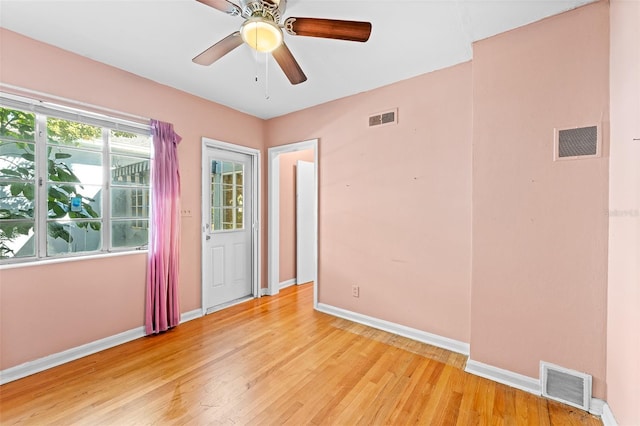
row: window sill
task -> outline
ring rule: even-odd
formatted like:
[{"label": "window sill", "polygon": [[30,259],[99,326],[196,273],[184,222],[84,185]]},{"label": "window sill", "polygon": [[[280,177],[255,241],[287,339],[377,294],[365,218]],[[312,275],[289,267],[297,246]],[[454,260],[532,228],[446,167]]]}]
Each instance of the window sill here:
[{"label": "window sill", "polygon": [[123,251],[107,253],[102,253],[90,255],[53,258],[34,260],[17,261],[16,263],[9,263],[0,265],[0,271],[5,270],[19,268],[39,266],[62,263],[83,261],[90,260],[107,258],[125,256],[143,254],[147,255],[148,251],[147,249],[142,249],[144,250]]}]

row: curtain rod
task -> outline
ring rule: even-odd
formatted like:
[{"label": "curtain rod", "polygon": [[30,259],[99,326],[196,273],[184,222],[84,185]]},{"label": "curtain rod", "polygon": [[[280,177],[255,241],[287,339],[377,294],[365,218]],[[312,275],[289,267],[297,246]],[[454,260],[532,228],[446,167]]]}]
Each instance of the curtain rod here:
[{"label": "curtain rod", "polygon": [[107,114],[114,117],[135,122],[141,124],[149,125],[151,120],[150,118],[122,112],[108,108],[95,105],[66,98],[13,85],[2,82],[0,82],[0,89],[14,95],[29,97],[33,98],[36,97],[38,101],[47,102],[56,102],[68,107],[87,109],[94,113]]}]

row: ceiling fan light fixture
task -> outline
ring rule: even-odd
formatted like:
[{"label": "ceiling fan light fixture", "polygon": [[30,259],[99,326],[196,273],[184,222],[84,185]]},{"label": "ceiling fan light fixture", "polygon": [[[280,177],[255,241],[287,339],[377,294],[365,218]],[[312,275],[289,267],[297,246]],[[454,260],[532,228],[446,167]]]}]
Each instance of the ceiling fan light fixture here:
[{"label": "ceiling fan light fixture", "polygon": [[283,43],[283,36],[282,31],[280,28],[275,22],[258,17],[249,19],[243,23],[240,33],[244,42],[254,49],[260,52],[271,52],[276,49]]}]

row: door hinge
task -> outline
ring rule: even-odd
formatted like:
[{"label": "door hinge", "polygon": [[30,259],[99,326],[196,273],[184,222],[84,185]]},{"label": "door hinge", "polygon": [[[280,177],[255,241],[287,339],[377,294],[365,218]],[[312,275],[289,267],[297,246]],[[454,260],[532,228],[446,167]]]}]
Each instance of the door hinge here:
[{"label": "door hinge", "polygon": [[39,178],[38,179],[38,184],[41,188],[43,185],[43,178],[41,177]]}]

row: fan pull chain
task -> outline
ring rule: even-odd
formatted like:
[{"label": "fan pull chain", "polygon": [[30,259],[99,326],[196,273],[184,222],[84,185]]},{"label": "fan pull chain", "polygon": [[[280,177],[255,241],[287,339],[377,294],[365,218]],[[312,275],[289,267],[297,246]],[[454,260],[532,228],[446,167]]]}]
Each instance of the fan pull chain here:
[{"label": "fan pull chain", "polygon": [[269,53],[265,53],[265,99],[269,101],[270,97],[268,91],[268,87],[269,77],[268,79],[269,58],[270,54]]},{"label": "fan pull chain", "polygon": [[[255,56],[255,62],[256,66],[255,73],[255,81],[257,84],[258,80],[259,67],[258,60],[258,51],[256,50],[254,50]],[[257,44],[257,30],[256,32],[256,46]]]}]

